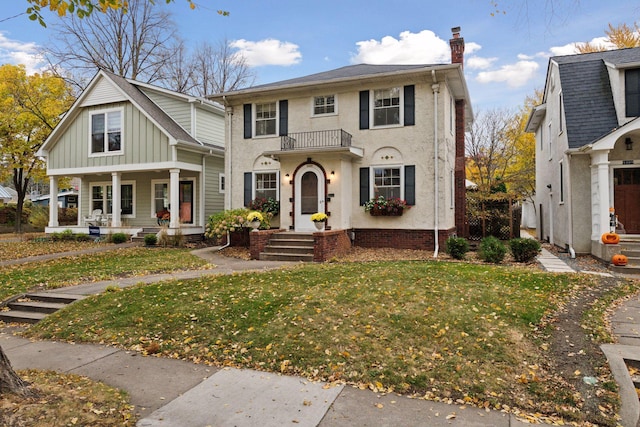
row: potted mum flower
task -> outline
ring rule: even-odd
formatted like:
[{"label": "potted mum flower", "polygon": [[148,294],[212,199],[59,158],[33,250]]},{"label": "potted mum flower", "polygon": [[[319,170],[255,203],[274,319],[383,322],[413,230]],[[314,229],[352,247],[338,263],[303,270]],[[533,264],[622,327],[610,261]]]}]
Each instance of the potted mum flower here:
[{"label": "potted mum flower", "polygon": [[252,211],[254,212],[250,212],[247,216],[247,221],[253,229],[253,231],[255,231],[260,227],[261,223],[264,219],[261,213],[256,211]]},{"label": "potted mum flower", "polygon": [[328,218],[326,214],[321,212],[318,212],[311,215],[311,219],[318,230],[320,231],[324,230],[325,224]]}]

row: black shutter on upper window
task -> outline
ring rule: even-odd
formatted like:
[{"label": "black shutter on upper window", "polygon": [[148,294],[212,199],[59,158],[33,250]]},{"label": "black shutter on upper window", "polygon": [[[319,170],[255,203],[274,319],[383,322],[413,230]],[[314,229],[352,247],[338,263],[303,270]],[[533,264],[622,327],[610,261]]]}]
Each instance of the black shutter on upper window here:
[{"label": "black shutter on upper window", "polygon": [[244,207],[248,207],[252,200],[252,172],[245,172],[244,175]]},{"label": "black shutter on upper window", "polygon": [[411,126],[415,125],[415,85],[409,85],[404,87],[404,126]]},{"label": "black shutter on upper window", "polygon": [[280,100],[279,103],[279,136],[284,136],[288,135],[288,100]]},{"label": "black shutter on upper window", "polygon": [[360,113],[360,129],[369,129],[369,90],[360,91],[360,103],[359,107]]},{"label": "black shutter on upper window", "polygon": [[404,172],[405,176],[404,180],[405,192],[405,199],[408,205],[412,206],[415,205],[415,165],[404,166]]},{"label": "black shutter on upper window", "polygon": [[360,200],[360,206],[364,205],[370,199],[369,194],[369,174],[370,169],[368,167],[360,168],[360,183],[359,181],[360,188],[360,192],[359,196]]},{"label": "black shutter on upper window", "polygon": [[252,105],[250,104],[245,104],[243,105],[244,123],[244,139],[248,139],[252,138]]}]

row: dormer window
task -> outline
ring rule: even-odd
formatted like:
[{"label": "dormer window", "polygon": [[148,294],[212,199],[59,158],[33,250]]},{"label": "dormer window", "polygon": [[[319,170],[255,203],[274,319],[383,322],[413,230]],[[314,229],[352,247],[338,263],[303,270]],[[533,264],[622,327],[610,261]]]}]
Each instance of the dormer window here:
[{"label": "dormer window", "polygon": [[92,113],[90,117],[91,127],[91,154],[117,154],[122,153],[122,109],[109,111]]},{"label": "dormer window", "polygon": [[626,113],[626,117],[636,117],[640,116],[640,69],[630,69],[625,71],[625,93]]}]

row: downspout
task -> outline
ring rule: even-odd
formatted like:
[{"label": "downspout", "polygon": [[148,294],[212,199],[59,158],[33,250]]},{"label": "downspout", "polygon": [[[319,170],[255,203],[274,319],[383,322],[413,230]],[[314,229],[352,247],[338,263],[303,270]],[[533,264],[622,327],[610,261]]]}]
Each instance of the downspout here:
[{"label": "downspout", "polygon": [[573,234],[572,199],[571,174],[570,172],[571,168],[570,164],[571,156],[572,158],[571,152],[566,152],[565,157],[567,160],[567,169],[565,173],[566,177],[567,188],[566,195],[567,201],[568,219],[568,249],[571,259],[575,259],[576,255],[575,251],[573,247]]},{"label": "downspout", "polygon": [[433,257],[437,258],[439,250],[439,222],[438,218],[439,210],[438,202],[439,198],[439,181],[438,176],[439,172],[438,163],[438,104],[439,83],[437,81],[435,70],[432,70],[432,81],[433,79],[432,89],[434,97],[434,252]]},{"label": "downspout", "polygon": [[232,124],[233,108],[228,105],[226,100],[226,96],[223,95],[223,101],[225,108],[227,123],[225,132],[227,132],[227,140],[225,144],[225,158],[224,162],[225,168],[225,183],[224,206],[225,210],[231,209],[233,181],[232,172],[232,137],[233,133]]}]

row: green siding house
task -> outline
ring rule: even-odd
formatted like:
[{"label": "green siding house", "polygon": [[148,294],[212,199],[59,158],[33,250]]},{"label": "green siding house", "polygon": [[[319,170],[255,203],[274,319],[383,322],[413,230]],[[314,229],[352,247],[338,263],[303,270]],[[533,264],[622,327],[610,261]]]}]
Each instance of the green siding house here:
[{"label": "green siding house", "polygon": [[[102,70],[96,75],[43,145],[39,154],[46,158],[51,194],[57,194],[59,178],[74,177],[81,179],[78,202],[78,222],[74,232],[87,232],[89,226],[99,226],[101,234],[123,232],[134,235],[146,227],[156,227],[161,223],[166,224],[170,235],[178,230],[185,235],[204,233],[206,217],[224,207],[224,110],[216,104],[206,99],[189,96],[121,77]],[[51,209],[47,232],[60,231],[56,209]]]}]

